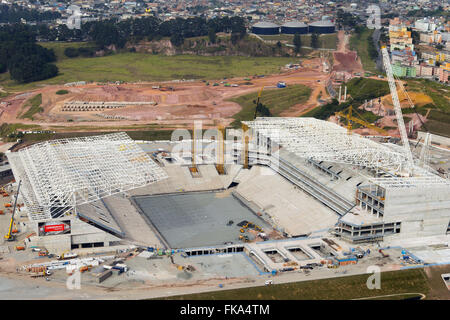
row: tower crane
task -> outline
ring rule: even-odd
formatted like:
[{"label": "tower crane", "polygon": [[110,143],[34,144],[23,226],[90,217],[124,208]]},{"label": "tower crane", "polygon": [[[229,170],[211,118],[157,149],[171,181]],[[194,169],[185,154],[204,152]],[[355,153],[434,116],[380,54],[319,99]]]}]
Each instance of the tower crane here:
[{"label": "tower crane", "polygon": [[263,91],[265,87],[263,86],[258,93],[257,99],[256,102],[255,110],[253,119],[256,119],[257,114],[258,106],[259,105],[262,92]]},{"label": "tower crane", "polygon": [[399,131],[400,133],[405,155],[407,160],[406,166],[409,174],[411,175],[414,166],[414,162],[411,150],[409,144],[409,142],[403,118],[400,104],[397,92],[396,84],[393,75],[392,66],[390,62],[389,54],[386,47],[384,45],[381,50],[385,69],[388,80],[389,85],[393,103]]},{"label": "tower crane", "polygon": [[219,125],[218,128],[218,140],[217,144],[218,152],[218,156],[216,168],[219,174],[221,175],[225,174],[224,163],[225,165],[225,128],[223,125]]},{"label": "tower crane", "polygon": [[[352,128],[352,122],[354,122],[376,131],[380,133],[381,134],[387,134],[387,131],[372,124],[364,120],[361,116],[357,111],[353,109],[352,105],[349,105],[351,106],[347,109],[347,113],[343,112],[346,110],[336,112],[335,115],[347,119],[347,126],[348,134],[351,134]],[[353,112],[355,112],[360,118],[353,116]]]}]

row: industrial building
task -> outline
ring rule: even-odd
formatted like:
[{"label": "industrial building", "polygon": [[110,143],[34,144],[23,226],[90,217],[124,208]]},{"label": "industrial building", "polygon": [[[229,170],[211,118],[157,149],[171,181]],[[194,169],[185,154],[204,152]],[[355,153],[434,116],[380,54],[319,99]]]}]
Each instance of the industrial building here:
[{"label": "industrial building", "polygon": [[286,23],[281,26],[281,33],[284,34],[307,34],[308,32],[308,26],[304,23],[302,22],[292,21]]},{"label": "industrial building", "polygon": [[278,35],[280,32],[280,28],[277,24],[269,22],[258,22],[252,26],[252,33],[259,35]]},{"label": "industrial building", "polygon": [[323,21],[317,21],[310,24],[309,25],[309,33],[328,34],[330,34],[336,32],[335,29],[335,24],[330,21],[326,20],[321,20]]}]

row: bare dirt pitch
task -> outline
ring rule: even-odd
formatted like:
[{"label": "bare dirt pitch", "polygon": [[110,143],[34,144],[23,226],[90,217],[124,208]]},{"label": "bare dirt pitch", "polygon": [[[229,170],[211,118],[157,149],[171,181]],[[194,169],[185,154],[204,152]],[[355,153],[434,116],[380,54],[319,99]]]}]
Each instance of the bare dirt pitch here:
[{"label": "bare dirt pitch", "polygon": [[[229,124],[234,120],[232,116],[241,110],[241,106],[227,99],[257,91],[263,87],[275,87],[278,81],[285,81],[287,85],[302,84],[309,86],[315,92],[305,105],[296,105],[282,115],[297,116],[306,108],[308,109],[317,105],[318,97],[326,98],[324,87],[325,80],[329,76],[320,70],[320,59],[312,59],[301,62],[303,66],[296,70],[288,70],[276,75],[268,75],[251,79],[239,78],[223,80],[209,81],[209,85],[202,81],[166,82],[114,84],[99,84],[95,83],[69,87],[62,85],[53,85],[26,92],[16,94],[1,100],[0,109],[0,122],[32,124],[40,125],[44,130],[55,126],[80,130],[77,126],[102,127],[102,126],[115,127],[148,124],[160,125],[168,128],[190,123],[194,120],[205,120],[204,126],[214,126],[218,123]],[[113,101],[126,102],[149,102],[149,105],[130,105],[120,108],[95,111],[62,111],[63,104],[68,101],[109,102]],[[19,118],[26,111],[24,106],[27,100],[39,93],[42,94],[42,112],[33,115],[33,120]],[[55,93],[60,90],[66,90],[70,93],[59,95]],[[225,83],[239,85],[224,87]],[[217,82],[219,86],[212,86]]]}]

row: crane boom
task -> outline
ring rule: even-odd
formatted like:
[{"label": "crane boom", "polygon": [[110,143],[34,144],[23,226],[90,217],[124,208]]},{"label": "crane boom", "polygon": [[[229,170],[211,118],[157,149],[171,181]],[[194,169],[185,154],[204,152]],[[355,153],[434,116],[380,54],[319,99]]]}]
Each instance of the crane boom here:
[{"label": "crane boom", "polygon": [[258,93],[257,99],[256,101],[256,105],[253,119],[256,119],[257,115],[257,110],[261,96],[262,92],[263,91],[265,87],[263,86]]},{"label": "crane boom", "polygon": [[355,111],[359,116],[359,114],[354,110],[351,105],[348,109],[348,113],[346,114],[345,112],[341,111],[336,112],[335,115],[347,119],[348,123],[347,130],[348,128],[348,133],[351,134],[352,126],[351,121],[355,122],[361,125],[374,130],[382,134],[387,134],[387,131],[372,124],[362,119],[353,116],[351,112]]},{"label": "crane boom", "polygon": [[14,216],[17,203],[17,201],[21,184],[21,180],[20,179],[16,195],[11,218],[9,227],[8,232],[5,236],[5,240],[9,241],[13,241],[14,239],[14,235],[13,237],[12,231],[14,220]]},{"label": "crane boom", "polygon": [[402,142],[407,160],[408,169],[412,170],[414,163],[405,126],[403,118],[395,81],[393,75],[392,67],[390,61],[389,54],[386,47],[383,47],[381,51],[382,51],[384,65],[388,80],[396,117],[399,130],[401,137]]}]

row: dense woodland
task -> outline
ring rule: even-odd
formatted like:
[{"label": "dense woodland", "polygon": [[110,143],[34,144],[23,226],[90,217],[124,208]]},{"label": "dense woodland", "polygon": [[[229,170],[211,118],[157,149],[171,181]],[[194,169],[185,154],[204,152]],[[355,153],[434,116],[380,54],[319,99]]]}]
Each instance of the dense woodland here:
[{"label": "dense woodland", "polygon": [[53,28],[46,25],[41,25],[34,27],[37,37],[42,41],[94,41],[99,48],[102,48],[113,45],[119,48],[123,48],[127,42],[137,42],[143,40],[156,40],[166,37],[170,38],[172,43],[176,46],[180,45],[185,38],[210,35],[214,33],[222,32],[231,33],[232,37],[236,39],[242,39],[246,32],[245,19],[240,17],[230,17],[216,18],[208,20],[203,17],[188,18],[186,19],[179,18],[167,21],[162,21],[155,17],[152,16],[135,19],[130,19],[119,21],[115,19],[90,22],[83,23],[80,30],[75,29],[71,30],[64,25]]},{"label": "dense woodland", "polygon": [[21,22],[21,18],[29,22],[34,22],[51,21],[61,17],[61,14],[58,12],[52,12],[48,11],[44,12],[40,12],[34,9],[29,9],[13,4],[12,5],[0,4],[0,23],[14,23]]},{"label": "dense woodland", "polygon": [[55,65],[50,63],[57,61],[53,51],[39,46],[36,42],[35,36],[30,27],[22,24],[8,25],[0,27],[0,74],[9,70],[11,78],[21,83],[26,83],[45,79],[53,77],[58,74],[58,69]]}]

